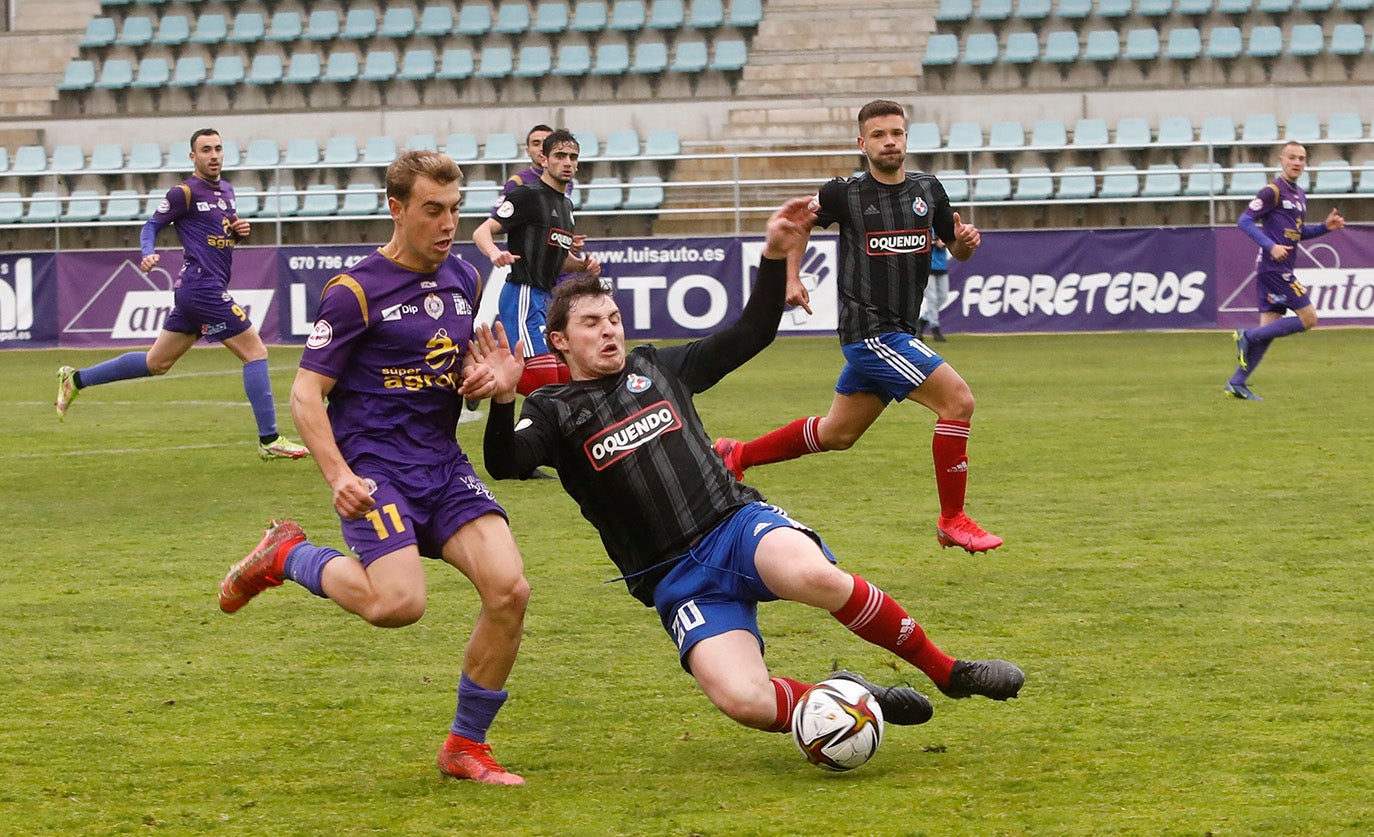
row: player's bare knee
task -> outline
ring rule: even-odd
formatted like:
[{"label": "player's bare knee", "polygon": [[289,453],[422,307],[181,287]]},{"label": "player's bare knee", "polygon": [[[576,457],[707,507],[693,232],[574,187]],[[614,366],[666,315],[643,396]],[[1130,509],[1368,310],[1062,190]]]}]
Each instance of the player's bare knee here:
[{"label": "player's bare knee", "polygon": [[714,705],[724,714],[736,722],[748,727],[759,729],[766,729],[774,723],[776,712],[776,699],[770,686],[766,695],[754,688],[721,688],[708,695]]},{"label": "player's bare knee", "polygon": [[377,627],[404,627],[417,623],[423,616],[426,609],[426,602],[424,594],[403,593],[377,600],[363,615],[366,621]]},{"label": "player's bare knee", "polygon": [[518,620],[523,619],[530,596],[530,587],[526,578],[522,574],[508,581],[480,592],[484,607],[495,616]]},{"label": "player's bare knee", "polygon": [[161,376],[166,374],[174,367],[175,360],[163,361],[150,360],[146,361],[149,374],[153,376]]}]

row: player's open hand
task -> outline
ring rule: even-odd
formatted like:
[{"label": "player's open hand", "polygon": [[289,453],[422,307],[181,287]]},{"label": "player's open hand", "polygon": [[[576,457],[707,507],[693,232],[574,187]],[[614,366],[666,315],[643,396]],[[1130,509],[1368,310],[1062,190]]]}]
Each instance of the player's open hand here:
[{"label": "player's open hand", "polygon": [[510,346],[502,324],[498,321],[493,328],[485,323],[478,326],[469,347],[468,357],[471,362],[464,370],[464,379],[460,392],[466,397],[480,399],[490,397],[500,403],[508,403],[514,400],[517,385],[524,370],[523,343],[518,341],[513,351]]},{"label": "player's open hand", "polygon": [[768,219],[763,257],[776,259],[787,258],[792,252],[800,250],[809,239],[810,229],[816,217],[816,208],[813,204],[813,198],[808,196],[790,199]]}]

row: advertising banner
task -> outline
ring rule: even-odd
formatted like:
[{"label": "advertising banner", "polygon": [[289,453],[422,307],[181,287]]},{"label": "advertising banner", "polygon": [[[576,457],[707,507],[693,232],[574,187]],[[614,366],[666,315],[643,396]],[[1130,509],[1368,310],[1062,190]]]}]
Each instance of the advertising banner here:
[{"label": "advertising banner", "polygon": [[[1374,227],[1348,228],[1300,242],[1295,278],[1307,288],[1321,325],[1374,325]],[[1258,324],[1258,295],[1255,277],[1258,246],[1237,228],[1219,228],[1213,231],[1217,241],[1216,277],[1218,308],[1216,325],[1226,329],[1247,328]]]},{"label": "advertising banner", "polygon": [[49,254],[0,254],[0,348],[32,348],[54,346],[57,342],[56,318],[57,290],[55,257]]}]

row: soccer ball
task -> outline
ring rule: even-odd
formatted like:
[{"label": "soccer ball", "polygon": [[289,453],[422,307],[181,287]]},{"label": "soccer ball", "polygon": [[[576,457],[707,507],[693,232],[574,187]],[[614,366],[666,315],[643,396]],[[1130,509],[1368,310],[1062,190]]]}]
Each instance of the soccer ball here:
[{"label": "soccer ball", "polygon": [[793,711],[793,739],[805,757],[813,764],[835,771],[845,771],[861,766],[873,756],[881,743],[884,727],[883,713],[875,698],[859,684],[843,679],[830,679],[815,685],[804,694]]}]

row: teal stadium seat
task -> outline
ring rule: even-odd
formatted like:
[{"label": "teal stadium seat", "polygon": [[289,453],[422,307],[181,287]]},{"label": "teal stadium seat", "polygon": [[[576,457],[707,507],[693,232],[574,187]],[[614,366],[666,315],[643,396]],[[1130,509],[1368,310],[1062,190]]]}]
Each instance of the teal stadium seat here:
[{"label": "teal stadium seat", "polygon": [[338,38],[340,34],[340,25],[338,12],[331,10],[316,10],[310,12],[302,36],[303,40],[326,42]]},{"label": "teal stadium seat", "polygon": [[375,183],[365,182],[352,182],[346,188],[337,212],[339,216],[355,217],[379,214],[381,210],[381,190]]},{"label": "teal stadium seat", "polygon": [[381,37],[396,40],[403,40],[410,37],[415,33],[417,25],[414,10],[408,6],[394,6],[386,9],[383,15],[379,31]]},{"label": "teal stadium seat", "polygon": [[486,46],[481,51],[477,69],[474,73],[474,77],[490,79],[501,79],[508,78],[514,72],[514,61],[511,48],[503,46]]},{"label": "teal stadium seat", "polygon": [[728,38],[718,38],[715,44],[711,61],[707,69],[722,72],[741,72],[747,61],[747,46],[744,40]]},{"label": "teal stadium seat", "polygon": [[480,156],[478,139],[475,134],[464,132],[455,132],[448,135],[445,145],[445,153],[451,158],[460,163],[478,162]]},{"label": "teal stadium seat", "polygon": [[265,37],[266,41],[293,43],[303,38],[303,24],[301,16],[298,12],[284,10],[275,12],[272,17],[270,27]]},{"label": "teal stadium seat", "polygon": [[244,168],[253,169],[271,168],[280,164],[281,154],[277,140],[269,138],[251,140],[247,147],[244,160]]},{"label": "teal stadium seat", "polygon": [[63,78],[58,85],[58,91],[77,91],[89,89],[93,86],[97,78],[94,62],[86,59],[71,59],[65,69]]},{"label": "teal stadium seat", "polygon": [[412,81],[420,81],[435,77],[437,66],[436,57],[433,50],[426,48],[408,49],[404,55],[396,78]]},{"label": "teal stadium seat", "polygon": [[44,172],[47,168],[47,155],[45,149],[39,145],[27,145],[17,148],[10,171],[17,174],[31,174]]},{"label": "teal stadium seat", "polygon": [[531,31],[541,34],[556,34],[566,31],[569,26],[570,15],[567,3],[561,2],[542,2],[536,7],[534,17],[531,24]]},{"label": "teal stadium seat", "polygon": [[361,163],[366,166],[386,166],[396,159],[398,151],[395,139],[389,136],[379,136],[369,138],[362,151]]},{"label": "teal stadium seat", "polygon": [[1013,15],[1014,19],[1028,22],[1037,32],[1044,21],[1051,16],[1052,8],[1052,0],[1017,0]]},{"label": "teal stadium seat", "polygon": [[940,127],[936,122],[919,122],[908,125],[908,151],[934,151],[943,147],[943,138]]},{"label": "teal stadium seat", "polygon": [[299,198],[292,187],[287,186],[277,187],[273,186],[267,189],[263,197],[261,210],[259,216],[265,218],[286,218],[296,216],[299,210]]},{"label": "teal stadium seat", "polygon": [[699,73],[705,70],[708,64],[709,56],[707,44],[703,41],[695,40],[679,40],[674,50],[672,63],[669,68],[672,72],[683,73]]},{"label": "teal stadium seat", "polygon": [[975,176],[973,188],[972,199],[977,202],[998,201],[1005,201],[1010,200],[1012,192],[1012,183],[1009,172],[1006,168],[995,167],[981,169]]},{"label": "teal stadium seat", "polygon": [[1148,120],[1142,117],[1125,117],[1118,120],[1114,138],[1112,144],[1117,147],[1124,148],[1141,149],[1148,148],[1153,142],[1152,131]]},{"label": "teal stadium seat", "polygon": [[1177,165],[1169,163],[1150,164],[1144,178],[1140,193],[1142,197],[1151,198],[1166,198],[1178,196],[1182,191],[1182,176]]},{"label": "teal stadium seat", "polygon": [[635,46],[633,63],[630,68],[630,73],[641,74],[656,74],[664,72],[668,66],[668,54],[666,44],[658,42],[647,42],[641,41]]},{"label": "teal stadium seat", "polygon": [[1077,63],[1080,53],[1080,45],[1077,33],[1069,30],[1058,30],[1047,33],[1041,60],[1048,64],[1059,66],[1061,74],[1066,76],[1073,64]]},{"label": "teal stadium seat", "polygon": [[1209,116],[1203,120],[1197,140],[1213,145],[1219,145],[1226,146],[1235,143],[1237,135],[1234,120],[1228,116]]},{"label": "teal stadium seat", "polygon": [[360,72],[360,66],[357,54],[350,50],[331,52],[327,59],[320,80],[324,82],[338,84],[345,84],[356,80]]},{"label": "teal stadium seat", "polygon": [[165,158],[161,156],[161,152],[156,143],[151,144],[157,151],[156,158],[150,148],[149,154],[150,158],[159,161],[162,168],[168,171],[177,171],[186,169],[190,165],[189,160],[191,152],[190,142],[186,140],[176,140],[167,147]]},{"label": "teal stadium seat", "polygon": [[61,205],[55,192],[49,191],[36,191],[30,196],[28,208],[22,219],[24,223],[47,224],[57,223],[60,219]]},{"label": "teal stadium seat", "polygon": [[632,129],[609,132],[601,155],[606,159],[631,159],[640,155],[640,143],[638,132]]},{"label": "teal stadium seat", "polygon": [[356,138],[352,136],[337,136],[327,139],[322,159],[324,164],[333,166],[354,165],[359,161],[360,155]]},{"label": "teal stadium seat", "polygon": [[1237,58],[1242,54],[1244,47],[1243,37],[1240,28],[1233,26],[1217,26],[1209,30],[1205,53],[1207,57],[1217,60],[1225,61]]},{"label": "teal stadium seat", "polygon": [[640,211],[646,211],[660,208],[664,202],[665,196],[661,178],[655,175],[640,175],[632,178],[628,188],[623,206],[625,210]]},{"label": "teal stadium seat", "polygon": [[959,121],[951,124],[946,138],[945,146],[948,151],[961,151],[959,152],[981,150],[984,146],[984,137],[981,125],[975,122]]},{"label": "teal stadium seat", "polygon": [[1263,14],[1268,14],[1279,20],[1283,19],[1292,12],[1294,5],[1294,0],[1257,0],[1254,9]]},{"label": "teal stadium seat", "polygon": [[1096,194],[1096,178],[1091,168],[1086,166],[1068,166],[1060,173],[1059,186],[1056,196],[1058,200],[1085,200],[1092,199]]},{"label": "teal stadium seat", "polygon": [[675,129],[667,128],[663,129],[653,129],[647,133],[645,143],[644,156],[651,158],[658,158],[674,156],[681,154],[681,145],[678,133]]},{"label": "teal stadium seat", "polygon": [[171,79],[171,70],[165,58],[158,56],[151,56],[141,59],[136,77],[130,86],[139,89],[153,89],[160,90],[168,86]]},{"label": "teal stadium seat", "polygon": [[466,79],[472,76],[474,72],[474,59],[471,50],[467,48],[449,48],[444,51],[441,57],[440,65],[436,73],[436,78],[446,80],[459,80]]},{"label": "teal stadium seat", "polygon": [[1039,150],[1060,150],[1068,146],[1067,127],[1063,121],[1055,119],[1056,120],[1039,120],[1033,126],[1030,141],[1030,147]]},{"label": "teal stadium seat", "polygon": [[590,74],[592,66],[590,47],[584,44],[564,44],[559,48],[557,61],[552,71],[553,75],[558,76],[579,78]]},{"label": "teal stadium seat", "polygon": [[1110,67],[1120,55],[1121,51],[1120,34],[1115,30],[1094,30],[1088,32],[1083,51],[1082,58],[1097,65],[1105,81],[1110,71]]},{"label": "teal stadium seat", "polygon": [[460,207],[461,213],[488,215],[499,198],[501,187],[495,180],[478,179],[469,182],[463,192]]},{"label": "teal stadium seat", "polygon": [[1093,5],[1092,0],[1058,0],[1055,16],[1059,19],[1072,22],[1077,21],[1079,25],[1093,14]]},{"label": "teal stadium seat", "polygon": [[138,197],[139,193],[135,190],[129,189],[120,189],[109,192],[102,219],[106,221],[131,221],[140,217],[141,206]]},{"label": "teal stadium seat", "polygon": [[115,90],[122,90],[130,86],[133,81],[133,67],[130,61],[125,59],[107,59],[102,66],[100,75],[94,86],[98,89]]},{"label": "teal stadium seat", "polygon": [[397,54],[392,49],[370,50],[365,59],[363,67],[358,76],[359,80],[381,84],[388,82],[395,78],[399,70]]},{"label": "teal stadium seat", "polygon": [[1001,120],[993,123],[990,127],[988,135],[988,147],[995,149],[1019,149],[1024,148],[1026,139],[1022,123],[1018,120]]},{"label": "teal stadium seat", "polygon": [[234,140],[224,139],[222,142],[222,151],[223,168],[227,170],[238,167],[241,155],[239,146]]},{"label": "teal stadium seat", "polygon": [[659,30],[676,30],[682,28],[685,24],[685,9],[682,0],[653,0],[650,6],[646,24],[648,28]]},{"label": "teal stadium seat", "polygon": [[467,3],[462,5],[453,31],[457,34],[469,37],[480,37],[490,32],[492,23],[490,7],[485,4]]},{"label": "teal stadium seat", "polygon": [[258,217],[261,212],[261,195],[256,189],[246,188],[235,191],[235,209],[238,217],[249,218]]},{"label": "teal stadium seat", "polygon": [[190,19],[184,15],[166,15],[159,22],[156,35],[152,39],[151,44],[159,46],[180,46],[189,42],[191,35]]},{"label": "teal stadium seat", "polygon": [[266,31],[266,22],[263,14],[256,12],[241,12],[235,15],[232,32],[227,36],[228,43],[254,44],[265,39]]},{"label": "teal stadium seat", "polygon": [[1141,63],[1153,62],[1159,58],[1161,50],[1159,34],[1155,29],[1132,29],[1127,34],[1122,54],[1126,59]]},{"label": "teal stadium seat", "polygon": [[1334,5],[1334,0],[1298,0],[1296,6],[1300,11],[1304,12],[1313,17],[1317,17],[1331,11]]},{"label": "teal stadium seat", "polygon": [[1216,0],[1215,11],[1238,22],[1248,15],[1253,5],[1253,0]]},{"label": "teal stadium seat", "polygon": [[125,18],[123,25],[115,42],[116,45],[133,47],[146,45],[150,43],[154,34],[154,26],[151,17],[136,15]]},{"label": "teal stadium seat", "polygon": [[303,217],[328,217],[336,214],[339,206],[339,197],[336,187],[331,184],[312,184],[307,187],[298,214]]},{"label": "teal stadium seat", "polygon": [[1321,24],[1298,24],[1291,27],[1287,49],[1287,54],[1300,58],[1315,58],[1326,50],[1325,36]]},{"label": "teal stadium seat", "polygon": [[1135,13],[1146,19],[1165,19],[1173,12],[1174,0],[1136,0]]},{"label": "teal stadium seat", "polygon": [[1096,11],[1097,17],[1107,20],[1125,18],[1132,13],[1134,6],[1133,0],[1098,0]]},{"label": "teal stadium seat", "polygon": [[972,0],[940,0],[935,19],[937,23],[952,23],[956,24],[969,21],[973,15],[973,9]]},{"label": "teal stadium seat", "polygon": [[970,190],[968,174],[962,169],[945,169],[935,172],[936,177],[944,187],[948,197],[952,203],[965,203],[969,201]]},{"label": "teal stadium seat", "polygon": [[1040,202],[1052,199],[1054,191],[1053,180],[1049,169],[1044,167],[1028,167],[1021,170],[1015,178],[1014,199],[1018,201]]},{"label": "teal stadium seat", "polygon": [[1343,58],[1354,59],[1360,58],[1367,50],[1369,39],[1363,26],[1357,23],[1342,23],[1333,27],[1328,51],[1332,54]]},{"label": "teal stadium seat", "polygon": [[1214,0],[1177,0],[1176,11],[1179,16],[1190,19],[1195,23],[1205,18],[1212,13]]},{"label": "teal stadium seat", "polygon": [[521,143],[514,133],[498,132],[489,134],[485,138],[481,160],[487,162],[498,162],[518,160],[523,156]]},{"label": "teal stadium seat", "polygon": [[85,169],[85,157],[81,146],[72,144],[62,144],[54,147],[48,166],[49,171],[61,174],[75,174]]},{"label": "teal stadium seat", "polygon": [[1014,32],[1007,35],[1002,54],[1002,62],[1007,64],[1031,66],[1040,59],[1039,37],[1033,32]]},{"label": "teal stadium seat", "polygon": [[22,223],[24,210],[24,201],[22,195],[16,191],[5,191],[0,193],[0,225],[10,225]]},{"label": "teal stadium seat", "polygon": [[519,53],[519,61],[513,72],[514,77],[521,78],[540,79],[552,73],[553,66],[552,56],[548,47],[542,44],[521,46]]},{"label": "teal stadium seat", "polygon": [[1321,140],[1321,124],[1316,114],[1312,113],[1294,113],[1287,116],[1284,127],[1283,136],[1284,141],[1295,141],[1303,143],[1315,142]]},{"label": "teal stadium seat", "polygon": [[572,131],[574,138],[578,143],[580,160],[584,162],[590,161],[600,157],[600,140],[596,133],[591,131],[578,130]]},{"label": "teal stadium seat", "polygon": [[595,62],[591,71],[592,75],[605,76],[619,76],[628,73],[630,69],[630,57],[628,45],[621,43],[602,43],[597,46]]},{"label": "teal stadium seat", "polygon": [[[140,142],[131,146],[127,162],[127,168],[132,171],[141,172],[147,172],[158,171],[164,167],[164,161],[162,149],[158,143],[150,142]],[[189,160],[184,155],[179,162],[184,166],[189,166]]]},{"label": "teal stadium seat", "polygon": [[1271,25],[1262,25],[1251,28],[1246,53],[1248,57],[1265,59],[1279,57],[1283,51],[1283,34],[1280,27]]},{"label": "teal stadium seat", "polygon": [[79,44],[80,49],[84,50],[101,49],[113,45],[118,33],[116,23],[113,19],[105,17],[96,17],[88,21],[83,37]]},{"label": "teal stadium seat", "polygon": [[948,33],[936,33],[931,35],[927,41],[923,65],[928,67],[951,66],[959,60],[960,48],[958,36]]},{"label": "teal stadium seat", "polygon": [[974,19],[995,24],[999,24],[1009,19],[1012,15],[1012,0],[979,0],[974,16]]},{"label": "teal stadium seat", "polygon": [[761,0],[732,0],[725,25],[739,29],[752,29],[758,27],[762,18],[762,5]]},{"label": "teal stadium seat", "polygon": [[1263,164],[1243,162],[1235,165],[1227,192],[1230,196],[1250,198],[1257,194],[1271,179]]},{"label": "teal stadium seat", "polygon": [[1311,192],[1315,194],[1350,194],[1355,192],[1354,176],[1349,162],[1345,160],[1328,160],[1317,164]]},{"label": "teal stadium seat", "polygon": [[448,5],[427,5],[422,9],[420,18],[415,32],[422,36],[440,39],[445,38],[454,30],[454,20],[452,7]]},{"label": "teal stadium seat", "polygon": [[586,196],[580,209],[584,212],[603,212],[619,209],[623,203],[624,198],[622,184],[616,177],[595,177],[584,187]]},{"label": "teal stadium seat", "polygon": [[342,27],[339,33],[339,37],[345,40],[363,40],[368,39],[376,35],[378,27],[375,8],[355,8],[347,10]]},{"label": "teal stadium seat", "polygon": [[9,171],[9,159],[7,147],[0,146],[0,175]]},{"label": "teal stadium seat", "polygon": [[966,65],[981,68],[989,67],[997,63],[999,54],[998,38],[996,34],[988,32],[969,33],[965,38],[962,63]]},{"label": "teal stadium seat", "polygon": [[1184,116],[1166,116],[1159,119],[1156,141],[1160,146],[1176,146],[1188,144],[1194,141],[1194,130],[1191,118]]},{"label": "teal stadium seat", "polygon": [[645,27],[647,22],[647,14],[643,0],[614,0],[610,13],[607,28],[612,31],[631,32],[637,32]]},{"label": "teal stadium seat", "polygon": [[1163,53],[1165,58],[1175,61],[1190,61],[1202,56],[1202,40],[1200,31],[1192,27],[1182,27],[1170,30],[1165,45]]},{"label": "teal stadium seat", "polygon": [[204,59],[199,56],[184,56],[177,59],[169,86],[173,88],[183,88],[198,87],[206,83],[208,76],[207,68]]},{"label": "teal stadium seat", "polygon": [[[1374,0],[1337,0],[1336,7],[1341,11],[1353,17],[1357,18],[1374,8]],[[1363,179],[1361,183],[1363,186]]]},{"label": "teal stadium seat", "polygon": [[85,189],[71,191],[60,219],[65,223],[91,223],[100,220],[102,216],[102,208],[99,193],[94,190]]},{"label": "teal stadium seat", "polygon": [[1098,118],[1080,118],[1075,122],[1072,139],[1072,147],[1083,147],[1106,146],[1109,142],[1108,126],[1104,119]]},{"label": "teal stadium seat", "polygon": [[262,53],[254,57],[250,65],[248,73],[244,80],[247,84],[262,86],[278,85],[282,82],[284,71],[282,57],[278,55]]},{"label": "teal stadium seat", "polygon": [[721,0],[692,0],[690,11],[687,22],[688,28],[707,29],[715,29],[723,26],[725,17],[723,5]]},{"label": "teal stadium seat", "polygon": [[1268,143],[1277,143],[1280,137],[1277,119],[1273,114],[1267,113],[1265,114],[1252,114],[1246,117],[1241,130],[1241,142]]},{"label": "teal stadium seat", "polygon": [[[292,54],[288,65],[281,76],[281,80],[288,84],[311,85],[320,80],[323,70],[321,56],[315,52]],[[255,83],[270,83],[272,82],[259,81]],[[251,77],[250,72],[250,83],[253,83]]]},{"label": "teal stadium seat", "polygon": [[522,34],[530,29],[530,15],[529,6],[523,2],[515,2],[511,3],[502,3],[497,9],[497,13],[491,30],[496,34],[515,35]]},{"label": "teal stadium seat", "polygon": [[607,6],[600,0],[579,0],[573,8],[569,27],[569,31],[591,33],[599,33],[606,28],[608,20]]},{"label": "teal stadium seat", "polygon": [[234,54],[232,55],[221,55],[215,59],[210,77],[206,83],[211,86],[233,87],[244,83],[246,76],[244,61],[242,55]]},{"label": "teal stadium seat", "polygon": [[291,139],[286,148],[283,163],[289,167],[298,167],[314,166],[320,162],[320,151],[315,139],[301,137]]},{"label": "teal stadium seat", "polygon": [[1356,191],[1359,194],[1374,194],[1374,160],[1366,160],[1362,165],[1362,169]]},{"label": "teal stadium seat", "polygon": [[1364,140],[1366,136],[1361,115],[1355,112],[1340,112],[1331,114],[1327,123],[1327,137],[1331,140],[1350,142],[1358,142]]},{"label": "teal stadium seat", "polygon": [[89,163],[88,170],[92,172],[107,172],[111,173],[123,171],[125,162],[123,152],[120,145],[112,143],[102,143],[94,146]]}]

